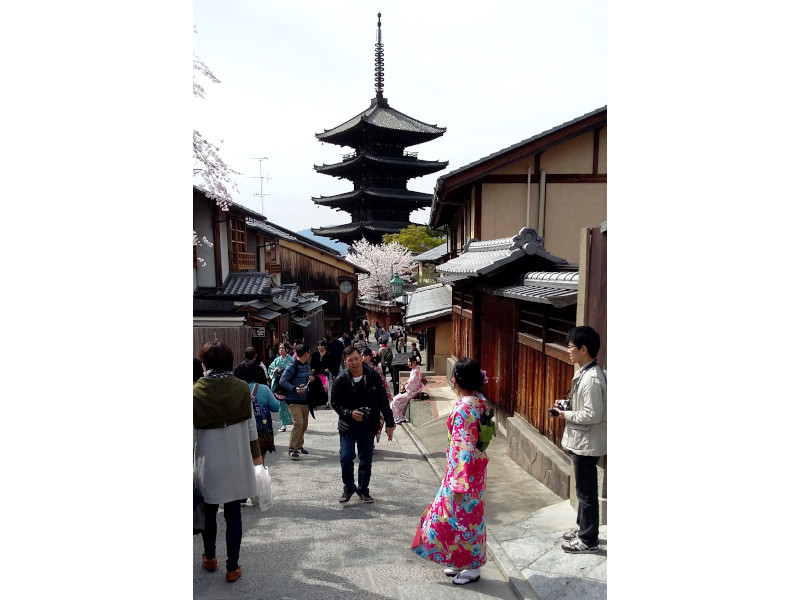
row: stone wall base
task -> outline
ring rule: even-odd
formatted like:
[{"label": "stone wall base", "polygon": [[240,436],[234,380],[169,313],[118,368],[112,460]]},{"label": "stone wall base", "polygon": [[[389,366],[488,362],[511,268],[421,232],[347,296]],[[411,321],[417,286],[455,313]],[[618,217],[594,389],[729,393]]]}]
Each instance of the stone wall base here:
[{"label": "stone wall base", "polygon": [[536,431],[529,423],[520,417],[516,416],[507,419],[505,424],[506,432],[507,453],[522,469],[562,498],[567,499],[574,496],[574,486],[571,494],[570,484],[572,477],[572,465],[565,455],[547,439]]},{"label": "stone wall base", "polygon": [[[505,437],[507,445],[507,454],[526,472],[564,499],[569,499],[572,506],[578,508],[571,462],[565,454],[521,417],[516,416],[507,419]],[[607,489],[606,456],[598,462],[598,492],[600,508],[600,524],[607,524]]]}]

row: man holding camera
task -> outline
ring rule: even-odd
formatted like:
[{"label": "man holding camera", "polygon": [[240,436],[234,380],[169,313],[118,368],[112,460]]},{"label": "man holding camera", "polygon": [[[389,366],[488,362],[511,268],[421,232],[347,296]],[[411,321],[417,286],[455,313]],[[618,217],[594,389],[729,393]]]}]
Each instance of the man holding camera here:
[{"label": "man holding camera", "polygon": [[[369,487],[375,436],[380,426],[380,416],[382,412],[385,422],[388,441],[392,441],[395,424],[381,377],[377,372],[371,369],[364,369],[362,359],[357,349],[351,345],[344,349],[344,361],[346,369],[335,379],[332,386],[331,405],[339,416],[338,429],[340,436],[340,458],[343,486],[343,493],[338,502],[347,503],[355,492],[364,503],[372,503],[373,499],[369,493]],[[354,460],[356,456],[356,444],[359,461],[357,487],[354,478]]]},{"label": "man holding camera", "polygon": [[561,444],[573,462],[576,493],[578,500],[577,519],[578,529],[565,533],[563,537],[567,542],[561,548],[568,553],[594,553],[598,552],[599,510],[597,464],[599,457],[605,455],[607,446],[606,424],[607,420],[606,406],[606,378],[596,359],[600,346],[600,335],[589,326],[579,326],[570,330],[566,336],[569,359],[581,367],[572,378],[569,408],[564,408],[563,400],[557,400],[550,410],[551,416],[567,420]]}]

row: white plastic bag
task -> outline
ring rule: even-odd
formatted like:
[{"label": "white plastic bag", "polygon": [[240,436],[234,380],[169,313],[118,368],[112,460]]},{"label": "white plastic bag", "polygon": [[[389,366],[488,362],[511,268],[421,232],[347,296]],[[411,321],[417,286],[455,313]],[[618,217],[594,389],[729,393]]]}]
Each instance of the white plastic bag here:
[{"label": "white plastic bag", "polygon": [[273,500],[271,486],[271,475],[270,477],[267,465],[258,465],[254,466],[257,486],[257,492],[255,496],[251,498],[254,505],[258,507],[261,511],[265,511],[273,505]]}]

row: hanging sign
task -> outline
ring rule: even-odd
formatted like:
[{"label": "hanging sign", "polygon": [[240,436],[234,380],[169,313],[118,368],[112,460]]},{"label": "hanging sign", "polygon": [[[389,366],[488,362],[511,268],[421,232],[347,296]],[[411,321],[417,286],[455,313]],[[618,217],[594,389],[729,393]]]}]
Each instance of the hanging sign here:
[{"label": "hanging sign", "polygon": [[253,333],[252,337],[257,338],[262,338],[266,337],[265,332],[266,334],[266,330],[265,327],[254,327],[253,329]]}]

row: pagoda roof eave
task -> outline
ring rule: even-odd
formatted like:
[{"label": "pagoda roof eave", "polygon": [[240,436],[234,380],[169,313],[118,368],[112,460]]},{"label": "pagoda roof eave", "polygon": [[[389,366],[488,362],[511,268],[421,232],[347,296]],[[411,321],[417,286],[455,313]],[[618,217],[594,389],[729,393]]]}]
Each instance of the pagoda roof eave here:
[{"label": "pagoda roof eave", "polygon": [[346,172],[366,165],[392,168],[398,171],[412,172],[409,178],[417,177],[437,172],[446,168],[450,162],[420,160],[412,157],[389,157],[366,153],[353,157],[338,163],[332,164],[314,165],[314,169],[319,173],[335,176],[344,176]]},{"label": "pagoda roof eave", "polygon": [[364,232],[398,233],[403,229],[416,224],[409,221],[358,221],[335,226],[316,228],[312,228],[312,232],[316,235],[321,235],[331,237],[339,234],[351,236]]},{"label": "pagoda roof eave", "polygon": [[415,208],[425,208],[430,206],[432,202],[432,194],[428,194],[409,190],[404,190],[388,188],[366,188],[343,193],[332,196],[324,196],[310,199],[316,204],[324,206],[333,206],[352,203],[364,200],[388,200],[396,204],[404,206],[412,206]]},{"label": "pagoda roof eave", "polygon": [[359,138],[365,128],[373,129],[373,133],[384,133],[409,140],[413,140],[412,144],[422,143],[440,136],[446,132],[446,128],[422,122],[390,107],[385,104],[374,104],[354,117],[335,127],[314,135],[321,141],[342,145],[351,145],[346,142]]}]

